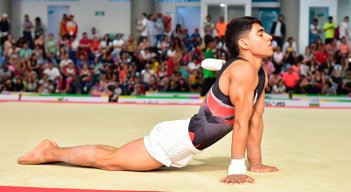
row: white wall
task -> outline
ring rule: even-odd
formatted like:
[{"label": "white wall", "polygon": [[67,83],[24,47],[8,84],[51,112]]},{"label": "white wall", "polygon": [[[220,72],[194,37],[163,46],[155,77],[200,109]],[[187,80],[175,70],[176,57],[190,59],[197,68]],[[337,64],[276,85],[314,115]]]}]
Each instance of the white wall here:
[{"label": "white wall", "polygon": [[351,16],[351,0],[338,0],[338,23],[342,22],[345,16]]},{"label": "white wall", "polygon": [[[12,0],[12,24],[13,22],[12,31],[16,39],[22,34],[21,23],[22,25],[24,14],[29,14],[31,20],[34,25],[34,17],[41,17],[42,21],[47,28],[48,25],[47,12],[47,7],[50,5],[70,5],[70,13],[74,15],[79,28],[79,38],[84,31],[90,33],[91,27],[95,26],[97,29],[99,34],[112,33],[123,33],[129,36],[131,27],[131,4],[129,0],[29,0]],[[104,11],[106,16],[95,16],[95,11]]]},{"label": "white wall", "polygon": [[[154,6],[155,5],[154,9],[155,13],[160,13],[170,15],[172,18],[171,22],[172,30],[172,31],[174,30],[177,23],[176,22],[176,7],[199,7],[201,6],[200,2],[155,2]],[[189,31],[190,35],[193,31]]]},{"label": "white wall", "polygon": [[[300,23],[299,28],[299,42],[298,40],[299,53],[303,54],[305,49],[308,45],[309,39],[309,26],[308,28],[309,22],[309,11],[310,7],[329,7],[329,15],[334,17],[334,21],[338,21],[337,14],[337,3],[336,1],[324,0],[307,0],[309,1],[304,0],[300,0],[300,14],[299,19]],[[321,26],[324,23],[320,23]]]},{"label": "white wall", "polygon": [[[228,5],[241,5],[245,6],[245,16],[251,16],[252,6],[252,1],[250,0],[234,0],[236,1],[230,0],[220,0],[222,1],[214,0],[201,0],[201,20],[202,18],[201,25],[201,29],[203,28],[203,22],[206,16],[208,15],[207,8],[208,5],[219,5],[220,3],[224,3]],[[203,33],[203,30],[201,30],[200,29],[201,33]],[[227,17],[226,14],[225,17]],[[227,18],[230,19],[232,18]]]}]

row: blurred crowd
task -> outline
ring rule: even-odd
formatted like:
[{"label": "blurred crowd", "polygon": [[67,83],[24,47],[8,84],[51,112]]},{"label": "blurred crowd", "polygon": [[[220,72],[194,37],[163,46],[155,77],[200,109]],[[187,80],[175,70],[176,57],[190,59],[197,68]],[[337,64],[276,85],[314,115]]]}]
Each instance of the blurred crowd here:
[{"label": "blurred crowd", "polygon": [[[46,28],[39,17],[35,18],[33,24],[29,15],[24,16],[22,26],[22,36],[15,40],[11,34],[11,22],[6,13],[2,15],[0,23],[0,92],[11,91],[33,92],[47,94],[52,93],[75,94],[109,95],[110,101],[117,101],[119,95],[144,95],[146,91],[177,92],[200,92],[203,96],[212,84],[217,73],[200,68],[201,61],[206,58],[229,59],[229,55],[224,44],[223,36],[227,27],[223,17],[219,17],[215,23],[209,15],[204,19],[202,29],[196,28],[190,31],[178,24],[174,30],[170,27],[170,17],[160,14],[148,14],[143,13],[135,23],[138,34],[137,38],[132,35],[127,36],[118,32],[111,34],[100,34],[98,29],[92,26],[91,31],[80,32],[73,15],[63,15],[60,25],[59,38],[51,34],[46,35]],[[350,71],[350,37],[348,29],[348,17],[339,25],[335,24],[331,19],[321,27],[316,18],[310,28],[310,43],[303,54],[298,52],[296,43],[292,37],[286,38],[286,28],[282,14],[278,20],[274,22],[270,31],[273,37],[274,53],[272,57],[265,59],[263,63],[269,76],[269,85],[265,92],[272,93],[285,93],[289,92],[315,94],[343,95],[351,93],[351,85],[346,81]],[[203,29],[203,36],[199,33]]]}]

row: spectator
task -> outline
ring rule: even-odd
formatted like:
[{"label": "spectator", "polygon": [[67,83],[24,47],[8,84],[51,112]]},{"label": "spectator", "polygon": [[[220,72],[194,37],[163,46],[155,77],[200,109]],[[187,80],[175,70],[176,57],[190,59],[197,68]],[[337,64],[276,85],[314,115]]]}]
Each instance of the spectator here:
[{"label": "spectator", "polygon": [[35,19],[34,32],[34,39],[37,39],[39,36],[44,35],[45,35],[45,28],[42,22],[41,23],[41,19],[40,17],[36,17]]},{"label": "spectator", "polygon": [[220,15],[219,20],[216,24],[215,28],[217,33],[217,36],[222,44],[224,41],[224,37],[226,29],[226,27],[227,23],[224,21],[224,17],[222,15],[221,17]]},{"label": "spectator", "polygon": [[271,91],[275,94],[279,94],[286,93],[286,88],[284,84],[283,80],[279,80],[278,83],[273,86],[272,90],[274,91]]},{"label": "spectator", "polygon": [[124,51],[125,49],[128,53],[132,54],[137,51],[137,42],[135,40],[133,35],[130,35],[127,41],[125,41],[124,46]]},{"label": "spectator", "polygon": [[7,14],[6,13],[2,14],[2,15],[0,19],[0,46],[4,46],[3,45],[8,38],[10,30],[10,21]]},{"label": "spectator", "polygon": [[284,39],[286,35],[286,26],[284,22],[284,17],[283,15],[279,15],[278,20],[274,22],[273,23],[271,28],[270,33],[272,36],[274,41],[276,41],[279,47],[282,47]]},{"label": "spectator", "polygon": [[51,55],[55,55],[57,52],[57,43],[55,39],[54,38],[54,34],[52,33],[49,34],[49,39],[47,40],[45,44],[46,50],[46,52],[50,53]]},{"label": "spectator", "polygon": [[284,43],[283,49],[283,53],[286,54],[288,52],[295,52],[295,53],[297,52],[297,48],[296,43],[293,38],[294,37],[289,37],[287,41],[287,42]]},{"label": "spectator", "polygon": [[63,14],[62,19],[60,23],[60,36],[62,39],[65,38],[69,38],[67,27],[67,23],[69,19],[68,18],[67,14]]},{"label": "spectator", "polygon": [[123,35],[119,33],[118,32],[115,36],[115,38],[112,43],[113,49],[113,53],[112,53],[115,57],[119,57],[119,55],[121,52],[123,48],[124,44],[124,40],[122,38]]},{"label": "spectator", "polygon": [[341,55],[342,55],[343,59],[344,58],[348,57],[350,50],[350,45],[348,44],[346,36],[343,36],[341,39],[341,43],[339,45],[337,50],[339,50]]},{"label": "spectator", "polygon": [[147,22],[148,24],[147,15],[146,13],[142,13],[139,20],[137,20],[136,24],[136,28],[140,34],[139,36],[138,43],[139,44],[144,38],[148,38],[148,30],[147,26],[148,28]]},{"label": "spectator", "polygon": [[69,40],[74,41],[76,39],[78,32],[78,26],[75,20],[74,19],[74,15],[71,14],[68,19],[66,23],[66,27]]},{"label": "spectator", "polygon": [[89,69],[87,64],[85,63],[82,68],[79,73],[79,75],[81,86],[81,91],[84,95],[85,94],[90,92],[90,90],[92,83],[92,75],[90,70]]},{"label": "spectator", "polygon": [[22,25],[23,31],[23,36],[24,40],[28,42],[29,43],[29,47],[32,48],[33,48],[33,41],[32,32],[33,26],[32,22],[31,22],[28,14],[25,14],[24,17],[24,21]]},{"label": "spectator", "polygon": [[286,85],[286,90],[289,92],[294,92],[294,91],[296,88],[298,84],[300,78],[298,74],[294,71],[292,67],[289,67],[287,71],[283,73],[282,79],[284,83],[285,87]]},{"label": "spectator", "polygon": [[79,44],[79,52],[80,54],[84,54],[87,58],[90,54],[91,41],[88,37],[87,33],[85,32],[83,32],[82,37],[82,39],[80,39]]},{"label": "spectator", "polygon": [[333,17],[331,16],[328,17],[328,22],[324,23],[323,28],[323,29],[325,33],[325,44],[327,44],[334,40],[335,34],[334,36],[335,30],[337,27],[336,23],[334,22],[333,21]]},{"label": "spectator", "polygon": [[310,43],[314,43],[315,42],[319,39],[320,39],[320,37],[322,30],[320,24],[319,26],[319,21],[316,17],[314,20],[313,18],[313,22],[310,26]]},{"label": "spectator", "polygon": [[102,49],[106,49],[111,46],[112,43],[108,34],[105,34],[103,37],[103,38],[100,44],[100,48]]},{"label": "spectator", "polygon": [[151,69],[150,63],[147,63],[145,66],[145,70],[144,68],[141,72],[141,79],[144,84],[145,84],[146,89],[148,89],[148,87],[151,83],[151,80],[153,76],[156,76],[155,72],[152,70]]},{"label": "spectator", "polygon": [[334,85],[333,87],[333,84],[329,81],[323,86],[322,93],[322,94],[331,95],[336,95],[336,89]]},{"label": "spectator", "polygon": [[153,14],[150,14],[148,18],[147,27],[148,38],[150,43],[151,48],[152,47],[156,47],[157,46],[156,42],[157,43],[156,37],[157,33],[156,22],[155,24],[156,18],[157,17]]},{"label": "spectator", "polygon": [[163,19],[163,15],[160,13],[158,13],[157,16],[155,23],[155,27],[156,41],[156,45],[158,48],[161,42],[162,42],[165,31],[165,27]]},{"label": "spectator", "polygon": [[[215,72],[205,69],[203,69],[203,81],[202,85],[201,96],[204,96],[208,91],[214,83],[216,79],[216,75]],[[210,40],[209,39],[208,44],[205,53],[205,59],[212,58],[214,58],[214,55],[212,50],[215,48],[216,44],[214,39]]]},{"label": "spectator", "polygon": [[92,39],[96,38],[96,39],[100,40],[101,36],[100,35],[97,31],[96,27],[92,27],[91,30],[91,35]]},{"label": "spectator", "polygon": [[94,37],[93,35],[93,38],[90,44],[90,51],[88,51],[94,55],[98,55],[99,54],[100,46],[100,42],[99,38],[95,35]]},{"label": "spectator", "polygon": [[276,49],[273,53],[273,63],[276,71],[281,72],[283,67],[283,63],[284,55],[279,46],[278,45]]},{"label": "spectator", "polygon": [[275,70],[274,64],[273,63],[271,59],[272,58],[267,58],[263,59],[263,65],[268,76],[270,76]]},{"label": "spectator", "polygon": [[29,58],[31,55],[33,51],[33,50],[28,47],[28,43],[26,43],[22,46],[24,47],[20,50],[19,55],[21,59]]},{"label": "spectator", "polygon": [[327,61],[329,57],[328,53],[326,51],[325,46],[322,47],[318,50],[315,52],[315,59],[317,64],[320,69],[322,69],[326,67],[327,63]]},{"label": "spectator", "polygon": [[348,38],[345,40],[349,41],[351,40],[350,37],[350,33],[348,27],[349,20],[349,16],[345,16],[343,22],[340,23],[339,28],[339,37],[337,38],[342,39],[344,37]]},{"label": "spectator", "polygon": [[209,15],[207,15],[203,23],[204,36],[205,46],[207,46],[208,41],[213,38],[214,24],[212,21],[212,17]]},{"label": "spectator", "polygon": [[60,74],[59,70],[55,67],[54,66],[52,62],[50,61],[52,60],[47,60],[47,64],[46,64],[47,66],[43,73],[46,75],[47,75],[48,79],[49,80],[53,83],[49,83],[53,85],[54,85],[60,76]]}]

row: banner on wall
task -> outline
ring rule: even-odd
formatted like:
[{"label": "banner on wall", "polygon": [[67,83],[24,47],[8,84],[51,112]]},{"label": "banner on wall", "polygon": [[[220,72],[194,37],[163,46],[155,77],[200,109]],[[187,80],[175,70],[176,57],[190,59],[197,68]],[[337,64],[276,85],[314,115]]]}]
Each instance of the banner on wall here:
[{"label": "banner on wall", "polygon": [[[107,95],[96,96],[86,95],[70,95],[54,94],[50,95],[27,93],[2,93],[0,96],[0,101],[4,102],[8,101],[13,102],[59,102],[70,103],[68,102],[77,103],[108,103],[109,101]],[[265,107],[298,107],[306,108],[310,107],[331,108],[351,108],[351,97],[327,97],[305,96],[300,99],[287,99],[283,97],[279,98],[265,98]],[[147,96],[120,96],[118,100],[119,103],[137,104],[169,104],[192,105],[202,105],[204,97],[201,97],[196,94],[188,93],[169,93],[165,94],[159,93],[160,94],[154,93]],[[275,95],[274,97],[279,95]]]}]

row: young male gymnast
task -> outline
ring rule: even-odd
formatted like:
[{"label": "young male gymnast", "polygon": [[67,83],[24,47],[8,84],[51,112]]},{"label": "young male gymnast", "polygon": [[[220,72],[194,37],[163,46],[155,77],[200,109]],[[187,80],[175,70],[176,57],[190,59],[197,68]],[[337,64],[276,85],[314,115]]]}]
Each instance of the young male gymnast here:
[{"label": "young male gymnast", "polygon": [[18,163],[31,165],[54,162],[63,162],[74,165],[88,167],[93,167],[113,171],[148,171],[157,169],[163,166],[182,167],[187,165],[194,155],[212,145],[232,131],[231,158],[227,176],[220,180],[224,183],[239,184],[247,182],[253,183],[254,179],[246,174],[245,155],[247,151],[248,165],[248,170],[255,172],[273,172],[279,170],[275,167],[264,165],[262,161],[261,150],[261,142],[263,129],[264,91],[267,81],[267,77],[262,65],[262,59],[271,56],[273,52],[271,44],[272,37],[266,33],[260,21],[252,16],[233,19],[227,26],[225,37],[225,43],[231,57],[218,73],[216,82],[207,94],[197,114],[188,119],[163,122],[156,125],[148,136],[130,142],[119,148],[103,145],[89,145],[64,148],[49,140],[44,140],[33,150],[18,158]]}]

